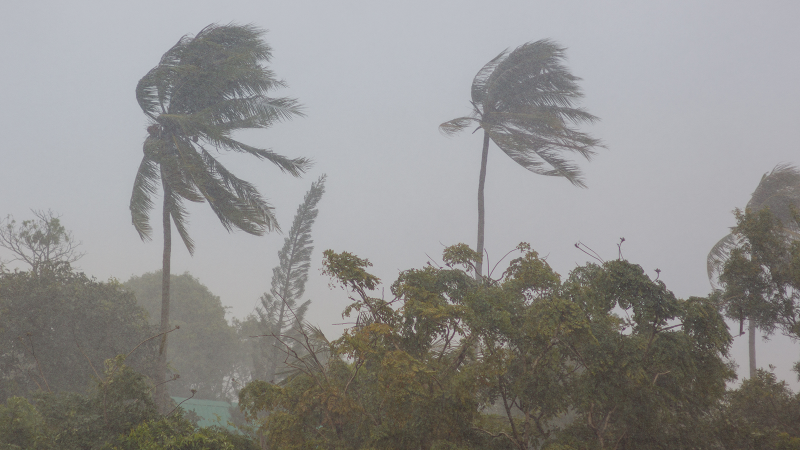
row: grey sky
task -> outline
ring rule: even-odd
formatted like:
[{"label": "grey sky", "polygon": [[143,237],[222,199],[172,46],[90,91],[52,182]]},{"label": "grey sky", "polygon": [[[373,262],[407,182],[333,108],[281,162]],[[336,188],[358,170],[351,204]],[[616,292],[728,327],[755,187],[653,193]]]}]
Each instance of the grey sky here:
[{"label": "grey sky", "polygon": [[[442,122],[469,113],[469,86],[478,69],[502,50],[546,37],[565,45],[572,73],[583,78],[584,107],[602,121],[585,129],[608,145],[592,162],[581,162],[589,189],[574,188],[566,180],[536,176],[518,166],[495,147],[490,150],[487,183],[487,246],[491,264],[521,241],[530,242],[562,276],[588,259],[572,245],[580,240],[608,259],[616,258],[618,238],[625,237],[624,256],[660,278],[680,297],[709,293],[704,260],[709,249],[733,224],[732,208],[744,206],[762,174],[781,162],[800,163],[800,61],[798,57],[800,2],[591,2],[475,1],[333,2],[213,1],[51,2],[4,2],[0,9],[0,90],[2,147],[0,213],[27,219],[30,208],[53,209],[83,243],[87,255],[77,266],[100,279],[129,277],[160,268],[160,234],[143,244],[131,225],[128,203],[145,133],[145,118],[134,99],[134,85],[182,35],[195,33],[211,22],[253,23],[270,31],[265,37],[275,51],[271,67],[291,86],[274,94],[299,98],[309,117],[242,135],[244,141],[290,156],[311,156],[316,165],[304,179],[293,179],[267,163],[238,154],[219,157],[238,175],[257,184],[276,208],[276,215],[286,231],[307,187],[323,173],[329,175],[315,228],[315,256],[306,296],[314,301],[309,318],[334,334],[346,301],[342,291],[328,289],[328,280],[318,274],[322,250],[349,251],[370,259],[388,288],[400,270],[422,266],[430,256],[439,261],[443,246],[463,242],[475,246],[476,196],[481,139],[479,134],[445,138],[436,128]],[[243,233],[227,234],[206,204],[191,208],[190,232],[198,245],[193,259],[176,240],[173,255],[173,272],[197,275],[239,318],[249,312],[266,289],[284,237],[278,233],[258,238]],[[795,379],[787,370],[800,356],[797,346],[782,338],[760,346],[760,365],[775,364],[781,377]],[[746,337],[736,339],[734,357],[746,368]]]}]

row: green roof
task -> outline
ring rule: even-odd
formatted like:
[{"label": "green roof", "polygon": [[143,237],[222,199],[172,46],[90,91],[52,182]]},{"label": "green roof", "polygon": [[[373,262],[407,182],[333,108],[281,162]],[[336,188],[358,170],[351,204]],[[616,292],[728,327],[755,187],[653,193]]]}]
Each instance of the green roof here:
[{"label": "green roof", "polygon": [[170,397],[186,411],[192,411],[200,417],[197,425],[201,427],[207,427],[216,425],[233,431],[235,428],[227,424],[231,419],[230,408],[237,405],[228,402],[188,398]]}]

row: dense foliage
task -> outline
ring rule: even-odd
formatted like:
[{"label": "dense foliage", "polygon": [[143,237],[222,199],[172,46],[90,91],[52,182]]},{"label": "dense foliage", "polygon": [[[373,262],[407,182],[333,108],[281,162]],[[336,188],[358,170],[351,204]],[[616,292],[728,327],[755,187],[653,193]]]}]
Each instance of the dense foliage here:
[{"label": "dense foliage", "polygon": [[359,312],[358,324],[328,346],[333,357],[325,361],[312,357],[294,361],[297,374],[282,385],[254,381],[241,392],[240,401],[252,420],[260,421],[260,431],[278,448],[516,448],[696,448],[708,438],[698,426],[725,394],[725,383],[735,376],[724,360],[731,339],[723,319],[712,302],[704,298],[676,299],[662,282],[649,279],[640,267],[622,260],[577,268],[565,282],[525,244],[500,279],[477,281],[470,275],[479,256],[463,244],[445,250],[444,266],[405,271],[392,286],[393,301],[369,296],[380,281],[366,271],[369,262],[347,253],[325,252],[325,271],[348,289],[354,300],[345,313]]},{"label": "dense foliage", "polygon": [[786,383],[782,381],[778,382],[774,374],[759,369],[755,377],[743,380],[741,387],[728,393],[719,408],[715,423],[717,436],[719,440],[720,448],[731,450],[762,449],[766,450],[777,449],[800,449],[800,396],[791,392]]},{"label": "dense foliage", "polygon": [[[790,240],[796,240],[800,235],[800,230],[794,216],[800,204],[800,170],[789,164],[778,164],[772,171],[764,174],[747,204],[744,210],[752,214],[768,210],[771,215],[781,223],[783,238]],[[733,230],[712,247],[707,257],[707,270],[710,283],[714,289],[724,289],[725,282],[721,277],[725,264],[731,256],[731,251],[742,244],[744,237],[742,233]],[[756,321],[748,316],[744,308],[738,308],[726,308],[729,317],[740,321],[741,334],[744,332],[744,320],[748,317],[749,351],[749,374],[752,379],[757,373],[756,354]]]},{"label": "dense foliage", "polygon": [[744,212],[736,211],[737,225],[732,232],[739,238],[739,244],[730,251],[730,255],[723,268],[720,278],[725,287],[724,291],[726,306],[730,315],[752,318],[760,328],[770,333],[778,331],[797,340],[800,336],[800,248],[800,243],[792,229],[799,229],[800,217],[796,216],[791,219],[792,224],[785,224],[767,208],[757,212],[748,210]]},{"label": "dense foliage", "polygon": [[59,392],[66,391],[82,393],[88,388],[91,378],[102,371],[105,360],[120,354],[130,354],[128,360],[137,370],[149,373],[152,365],[154,347],[151,340],[136,348],[138,344],[154,334],[154,329],[148,325],[144,311],[137,305],[133,295],[123,289],[117,281],[100,282],[69,269],[68,265],[62,265],[52,270],[17,272],[0,272],[0,402],[14,395],[29,397],[34,391]]},{"label": "dense foliage", "polygon": [[[219,298],[197,279],[188,273],[171,276],[171,327],[181,327],[170,333],[170,346],[168,354],[170,377],[178,373],[179,378],[167,384],[170,395],[188,398],[192,396],[192,390],[196,391],[195,398],[215,400],[228,400],[235,397],[233,379],[241,356],[236,329],[226,320],[226,310]],[[161,301],[161,271],[155,271],[132,277],[121,286],[135,295],[137,301],[147,311],[151,325],[159,324]]]},{"label": "dense foliage", "polygon": [[[34,211],[35,220],[0,219],[0,245],[31,270],[9,272],[0,260],[0,449],[133,449],[544,449],[800,449],[800,396],[769,372],[754,368],[737,389],[725,389],[736,376],[727,354],[732,340],[723,316],[749,321],[765,331],[800,339],[800,170],[781,164],[763,177],[745,212],[736,211],[737,226],[713,248],[708,258],[709,278],[723,288],[706,297],[677,298],[657,276],[653,280],[639,266],[622,259],[577,267],[563,279],[524,242],[499,278],[482,275],[485,212],[483,199],[488,149],[491,141],[526,170],[583,185],[580,169],[564,155],[574,152],[588,160],[603,143],[578,129],[598,119],[576,105],[582,94],[577,79],[564,65],[565,49],[546,39],[503,52],[479,70],[472,85],[472,113],[439,126],[448,135],[475,125],[484,132],[479,188],[477,252],[462,244],[445,249],[441,264],[401,272],[390,288],[390,299],[375,296],[381,281],[369,272],[370,262],[349,253],[324,252],[323,271],[346,291],[351,302],[342,315],[355,317],[353,326],[332,342],[303,318],[311,301],[302,302],[313,248],[310,234],[326,177],[315,182],[299,208],[258,313],[231,325],[219,298],[189,274],[170,275],[172,224],[190,253],[194,252],[184,202],[208,203],[226,229],[258,235],[279,227],[270,207],[254,185],[231,174],[212,151],[235,151],[269,161],[296,177],[311,165],[305,157],[292,159],[236,141],[237,131],[268,126],[303,113],[296,99],[267,96],[283,84],[266,66],[272,54],[257,26],[211,24],[194,36],[183,36],[138,83],[135,96],[149,123],[130,202],[131,221],[142,239],[151,238],[150,213],[161,190],[164,245],[162,269],[125,282],[99,282],[70,268],[82,256],[74,239],[52,212]],[[202,408],[187,413],[166,395],[168,389],[176,396],[228,401],[238,394],[240,408],[226,428],[196,426]],[[172,343],[167,366],[167,335]]]},{"label": "dense foliage", "polygon": [[247,437],[231,433],[219,428],[198,429],[184,417],[182,410],[174,409],[165,416],[159,415],[151,396],[151,388],[144,377],[124,365],[124,357],[108,360],[102,379],[96,379],[93,387],[86,394],[68,393],[53,394],[40,393],[31,401],[21,397],[10,397],[4,405],[0,403],[0,449],[53,450],[85,450],[104,449],[135,450],[168,449],[178,450],[205,449],[257,449],[255,442]]}]

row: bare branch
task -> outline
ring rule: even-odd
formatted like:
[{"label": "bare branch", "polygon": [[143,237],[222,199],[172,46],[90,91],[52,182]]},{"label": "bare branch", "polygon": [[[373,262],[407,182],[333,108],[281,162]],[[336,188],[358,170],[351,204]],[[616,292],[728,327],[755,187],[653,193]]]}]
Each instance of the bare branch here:
[{"label": "bare branch", "polygon": [[0,246],[10,251],[14,256],[5,262],[11,262],[18,261],[30,265],[33,273],[38,273],[43,266],[54,266],[60,264],[71,264],[85,255],[76,249],[82,244],[75,240],[71,232],[65,229],[59,220],[60,216],[50,210],[32,210],[35,219],[24,220],[19,226],[15,219],[10,215],[0,221]]}]

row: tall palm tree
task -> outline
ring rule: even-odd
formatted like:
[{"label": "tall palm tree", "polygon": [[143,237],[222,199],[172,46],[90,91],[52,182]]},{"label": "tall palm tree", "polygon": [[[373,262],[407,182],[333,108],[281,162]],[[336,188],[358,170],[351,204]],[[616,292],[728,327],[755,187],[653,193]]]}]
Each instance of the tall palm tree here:
[{"label": "tall palm tree", "polygon": [[251,25],[212,25],[206,27],[193,37],[184,36],[162,56],[160,62],[139,81],[136,90],[137,101],[150,122],[143,146],[144,155],[135,179],[130,205],[133,225],[143,240],[151,239],[149,215],[159,183],[163,193],[162,223],[164,236],[162,279],[161,340],[156,379],[156,400],[163,410],[166,404],[166,352],[169,327],[169,291],[171,244],[171,227],[172,223],[191,255],[195,247],[187,231],[187,212],[182,201],[207,202],[227,230],[239,229],[251,234],[260,235],[278,227],[271,207],[252,184],[236,177],[218,161],[209,149],[246,153],[275,164],[283,171],[299,177],[311,164],[304,158],[290,159],[268,150],[249,146],[234,139],[231,134],[239,129],[266,128],[278,121],[303,114],[296,99],[268,97],[267,92],[285,85],[261,64],[270,61],[271,49],[262,39],[264,31]]},{"label": "tall palm tree", "polygon": [[[563,156],[563,152],[574,152],[590,160],[594,147],[602,147],[600,141],[575,129],[578,124],[595,122],[598,118],[573,105],[583,96],[577,82],[581,79],[572,75],[562,63],[565,58],[565,49],[546,39],[522,45],[511,52],[504,51],[484,66],[474,78],[471,92],[473,109],[470,115],[451,120],[440,125],[440,130],[449,136],[475,124],[484,133],[478,192],[478,220],[477,253],[484,255],[484,191],[489,144],[491,140],[505,153],[524,168],[541,175],[564,177],[576,186],[585,187],[580,168]],[[476,267],[476,276],[482,276],[482,261]]]},{"label": "tall palm tree", "polygon": [[[795,210],[800,209],[800,171],[791,164],[778,164],[772,171],[764,174],[746,206],[746,210],[756,212],[766,208],[782,223],[789,238],[794,239],[800,239],[800,230],[795,226],[794,215]],[[719,276],[730,255],[731,250],[739,244],[738,236],[730,232],[714,245],[707,256],[707,270],[712,289],[719,290]],[[755,346],[756,328],[753,321],[749,319],[748,324],[749,358],[749,374],[752,379],[756,373],[756,355]]]}]

